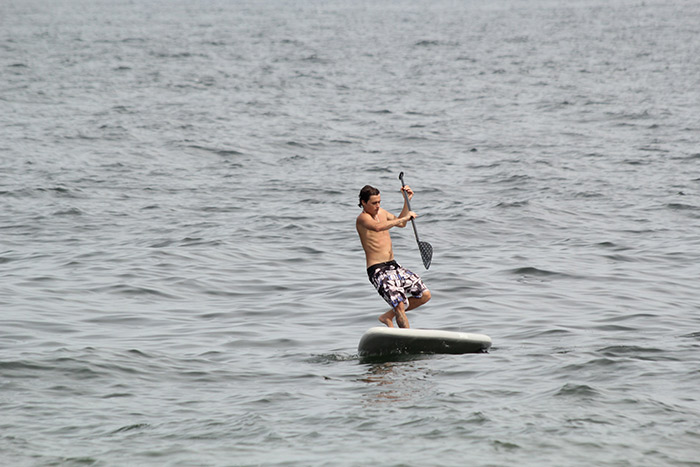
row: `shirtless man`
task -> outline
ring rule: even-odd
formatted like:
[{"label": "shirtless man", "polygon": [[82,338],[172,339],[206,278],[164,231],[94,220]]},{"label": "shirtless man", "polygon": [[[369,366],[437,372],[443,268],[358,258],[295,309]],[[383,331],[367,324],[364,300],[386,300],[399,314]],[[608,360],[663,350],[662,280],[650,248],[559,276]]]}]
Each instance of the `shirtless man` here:
[{"label": "shirtless man", "polygon": [[[394,317],[399,327],[409,329],[409,323],[405,312],[418,307],[430,300],[431,294],[418,275],[402,267],[395,261],[389,231],[392,227],[405,227],[408,221],[418,216],[409,210],[406,201],[398,218],[380,207],[381,199],[379,190],[367,184],[360,192],[359,197],[360,201],[359,205],[364,211],[357,217],[356,228],[366,255],[366,262],[369,279],[382,297],[392,308],[379,317],[379,321],[392,328]],[[413,196],[413,192],[409,186],[405,186],[401,189],[405,192],[410,200]]]}]

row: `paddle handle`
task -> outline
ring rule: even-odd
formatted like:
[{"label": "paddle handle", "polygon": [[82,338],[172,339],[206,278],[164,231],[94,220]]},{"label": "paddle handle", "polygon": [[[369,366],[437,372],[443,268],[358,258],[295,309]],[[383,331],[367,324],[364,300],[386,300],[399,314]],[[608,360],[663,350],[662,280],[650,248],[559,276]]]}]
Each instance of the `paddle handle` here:
[{"label": "paddle handle", "polygon": [[[402,191],[403,194],[409,210],[410,211],[411,209],[409,200],[405,191]],[[403,179],[404,171],[400,172],[399,177],[400,180],[402,185],[402,188],[406,185]]]},{"label": "paddle handle", "polygon": [[[414,218],[411,218],[411,221],[414,232],[415,237],[417,242],[420,242],[416,227],[414,220]],[[409,211],[411,211],[410,201],[406,192],[402,191],[405,201]],[[401,182],[402,186],[402,188],[406,185],[403,179],[404,172],[402,170],[399,175],[399,178]]]}]

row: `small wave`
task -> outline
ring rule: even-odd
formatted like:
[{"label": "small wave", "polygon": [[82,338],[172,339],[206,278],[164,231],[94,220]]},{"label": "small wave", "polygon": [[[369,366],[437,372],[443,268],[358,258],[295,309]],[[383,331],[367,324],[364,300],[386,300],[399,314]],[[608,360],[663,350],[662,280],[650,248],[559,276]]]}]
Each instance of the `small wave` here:
[{"label": "small wave", "polygon": [[19,258],[8,256],[0,256],[0,264],[5,264],[10,262],[19,260]]},{"label": "small wave", "polygon": [[323,251],[325,250],[318,249],[308,246],[302,246],[297,250],[301,253],[313,255],[321,255],[327,252]]},{"label": "small wave", "polygon": [[9,377],[8,376],[7,372],[17,370],[27,370],[34,371],[45,370],[49,370],[51,367],[47,365],[40,365],[36,363],[27,362],[23,361],[0,361],[0,370],[2,370],[5,377]]},{"label": "small wave", "polygon": [[619,254],[612,254],[610,255],[605,255],[604,258],[616,262],[637,262],[641,260],[637,257],[625,255]]},{"label": "small wave", "polygon": [[57,211],[53,214],[56,216],[79,216],[83,215],[83,211],[78,208],[69,208],[69,209]]},{"label": "small wave", "polygon": [[359,359],[358,354],[334,353],[327,354],[319,354],[313,355],[305,360],[306,363],[317,364],[328,364],[340,362],[354,361]]},{"label": "small wave", "polygon": [[205,54],[201,53],[181,52],[150,52],[150,55],[157,58],[170,58],[179,59],[196,57],[205,58],[209,57]]},{"label": "small wave", "polygon": [[418,47],[422,47],[435,46],[440,45],[440,41],[436,40],[423,40],[416,42],[414,45]]},{"label": "small wave", "polygon": [[196,145],[191,145],[187,147],[194,149],[213,153],[223,157],[241,156],[245,154],[237,150],[230,149],[226,149],[214,148],[204,146]]},{"label": "small wave", "polygon": [[295,155],[291,156],[285,157],[279,160],[280,163],[294,163],[302,161],[306,161],[308,159],[306,156],[300,155]]},{"label": "small wave", "polygon": [[620,332],[624,333],[635,332],[639,331],[637,327],[620,325],[618,324],[604,324],[600,325],[596,325],[591,328],[598,331],[615,332]]},{"label": "small wave", "polygon": [[560,397],[576,397],[583,398],[587,399],[592,398],[599,396],[599,392],[594,388],[588,385],[584,384],[578,384],[567,383],[554,395]]},{"label": "small wave", "polygon": [[431,116],[436,116],[433,114],[423,112],[413,111],[408,111],[404,114],[411,116],[420,116],[424,117]]},{"label": "small wave", "polygon": [[664,153],[665,154],[670,152],[671,151],[665,149],[659,148],[655,146],[644,146],[639,148],[639,151]]},{"label": "small wave", "polygon": [[[522,341],[537,341],[542,339],[551,337],[560,338],[572,337],[572,332],[564,329],[543,329],[539,328],[529,329],[525,330],[503,336],[504,338]],[[563,354],[567,352],[559,352]],[[491,350],[495,349],[493,346]]]},{"label": "small wave", "polygon": [[81,190],[73,188],[69,188],[61,186],[57,186],[53,187],[39,187],[34,189],[39,192],[49,193],[55,195],[59,197],[70,198],[79,198],[78,194]]},{"label": "small wave", "polygon": [[521,446],[515,443],[508,441],[494,440],[491,444],[496,451],[514,451],[522,448]]},{"label": "small wave", "polygon": [[628,165],[637,166],[643,166],[650,165],[651,162],[646,160],[634,159],[627,159],[621,162]]},{"label": "small wave", "polygon": [[[226,213],[235,212],[243,209],[239,206],[227,205],[225,206],[208,206],[201,208],[201,212],[218,213]],[[220,244],[222,242],[216,241],[216,244]]]},{"label": "small wave", "polygon": [[135,397],[135,395],[131,393],[127,393],[117,392],[115,393],[110,393],[105,395],[100,398],[103,399],[109,399],[128,398]]},{"label": "small wave", "polygon": [[406,136],[401,138],[400,137],[401,141],[412,142],[429,141],[429,138],[428,138],[421,136],[409,135],[411,136]]},{"label": "small wave", "polygon": [[[112,106],[112,111],[122,114],[132,114],[136,113],[135,111],[126,106],[122,105],[118,105],[113,107]],[[123,164],[117,163],[118,164],[123,166]]]},{"label": "small wave", "polygon": [[693,154],[681,156],[673,157],[673,159],[678,160],[687,160],[689,161],[700,160],[700,153],[693,153]]},{"label": "small wave", "polygon": [[286,38],[285,39],[279,40],[279,43],[287,45],[303,46],[304,44],[303,42],[296,39],[292,39]]},{"label": "small wave", "polygon": [[495,207],[502,208],[517,208],[526,206],[530,204],[529,200],[522,200],[524,201],[503,202],[498,203]]},{"label": "small wave", "polygon": [[669,355],[667,351],[658,348],[635,346],[637,345],[616,345],[603,348],[598,352],[607,357],[624,357],[647,361],[676,361],[678,359]]},{"label": "small wave", "polygon": [[593,192],[587,191],[585,192],[578,192],[573,194],[574,198],[592,199],[595,198],[603,198],[606,196],[605,195],[599,192]]},{"label": "small wave", "polygon": [[116,285],[105,287],[98,287],[93,291],[111,293],[124,296],[137,297],[150,296],[171,299],[177,299],[178,297],[155,288],[125,284]]},{"label": "small wave", "polygon": [[652,118],[649,112],[645,110],[640,112],[605,112],[611,119],[624,120],[640,120]]},{"label": "small wave", "polygon": [[700,207],[688,204],[682,203],[670,203],[666,205],[667,208],[676,211],[695,211],[700,210]]},{"label": "small wave", "polygon": [[530,180],[532,177],[528,175],[518,174],[520,175],[512,175],[508,177],[498,181],[497,183],[501,184],[510,183],[518,183]]},{"label": "small wave", "polygon": [[536,268],[531,266],[529,267],[524,267],[508,270],[508,272],[514,275],[523,276],[552,277],[572,277],[568,274]]},{"label": "small wave", "polygon": [[139,423],[137,424],[127,425],[119,428],[113,431],[111,434],[116,434],[133,431],[147,429],[145,428],[150,428],[150,424],[146,423]]},{"label": "small wave", "polygon": [[238,349],[253,348],[264,348],[287,349],[295,348],[302,346],[302,342],[298,340],[287,338],[260,338],[258,339],[236,339],[226,344],[225,347]]},{"label": "small wave", "polygon": [[460,44],[454,41],[431,40],[427,39],[425,40],[421,40],[414,43],[414,47],[428,48],[432,47],[443,46],[454,47]]},{"label": "small wave", "polygon": [[332,63],[328,60],[320,57],[316,54],[312,54],[306,56],[302,58],[301,59],[302,62],[305,62],[321,64]]},{"label": "small wave", "polygon": [[[198,237],[184,237],[180,242],[180,246],[184,247],[199,246],[217,246],[222,244],[222,241],[214,239],[211,240]],[[230,212],[232,211],[225,208],[216,208],[218,210],[213,210],[214,208],[205,208],[204,211],[207,212]]]},{"label": "small wave", "polygon": [[72,378],[79,380],[86,380],[99,378],[107,374],[107,369],[85,361],[85,356],[76,357],[62,356],[52,357],[45,361],[39,362],[0,362],[0,369],[7,370],[11,370],[15,377],[29,377],[37,372],[58,373],[68,375]]},{"label": "small wave", "polygon": [[375,166],[371,167],[367,167],[366,171],[372,173],[392,173],[394,172],[392,168],[385,166]]}]

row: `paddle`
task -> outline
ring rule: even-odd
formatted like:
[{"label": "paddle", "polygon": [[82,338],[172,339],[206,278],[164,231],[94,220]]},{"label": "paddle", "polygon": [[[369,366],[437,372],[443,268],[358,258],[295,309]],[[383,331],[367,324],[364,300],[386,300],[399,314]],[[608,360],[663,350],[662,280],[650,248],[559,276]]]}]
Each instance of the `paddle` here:
[{"label": "paddle", "polygon": [[[431,263],[433,251],[432,247],[428,242],[420,242],[415,223],[415,221],[412,217],[411,220],[415,236],[421,255],[423,263],[426,269],[429,269]],[[407,193],[403,191],[404,198],[409,211],[411,210],[410,204]],[[406,186],[403,177],[404,173],[402,171],[399,175],[399,178],[402,184],[402,187]]]}]

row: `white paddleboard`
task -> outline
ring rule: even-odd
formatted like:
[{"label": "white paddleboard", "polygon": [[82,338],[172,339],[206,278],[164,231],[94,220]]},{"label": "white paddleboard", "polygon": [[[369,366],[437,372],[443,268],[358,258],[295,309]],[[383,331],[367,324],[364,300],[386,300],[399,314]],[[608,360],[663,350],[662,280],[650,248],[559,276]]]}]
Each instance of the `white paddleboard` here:
[{"label": "white paddleboard", "polygon": [[492,343],[491,338],[486,335],[438,330],[373,327],[364,333],[358,345],[358,352],[361,357],[406,354],[457,354],[486,352],[490,348]]}]

